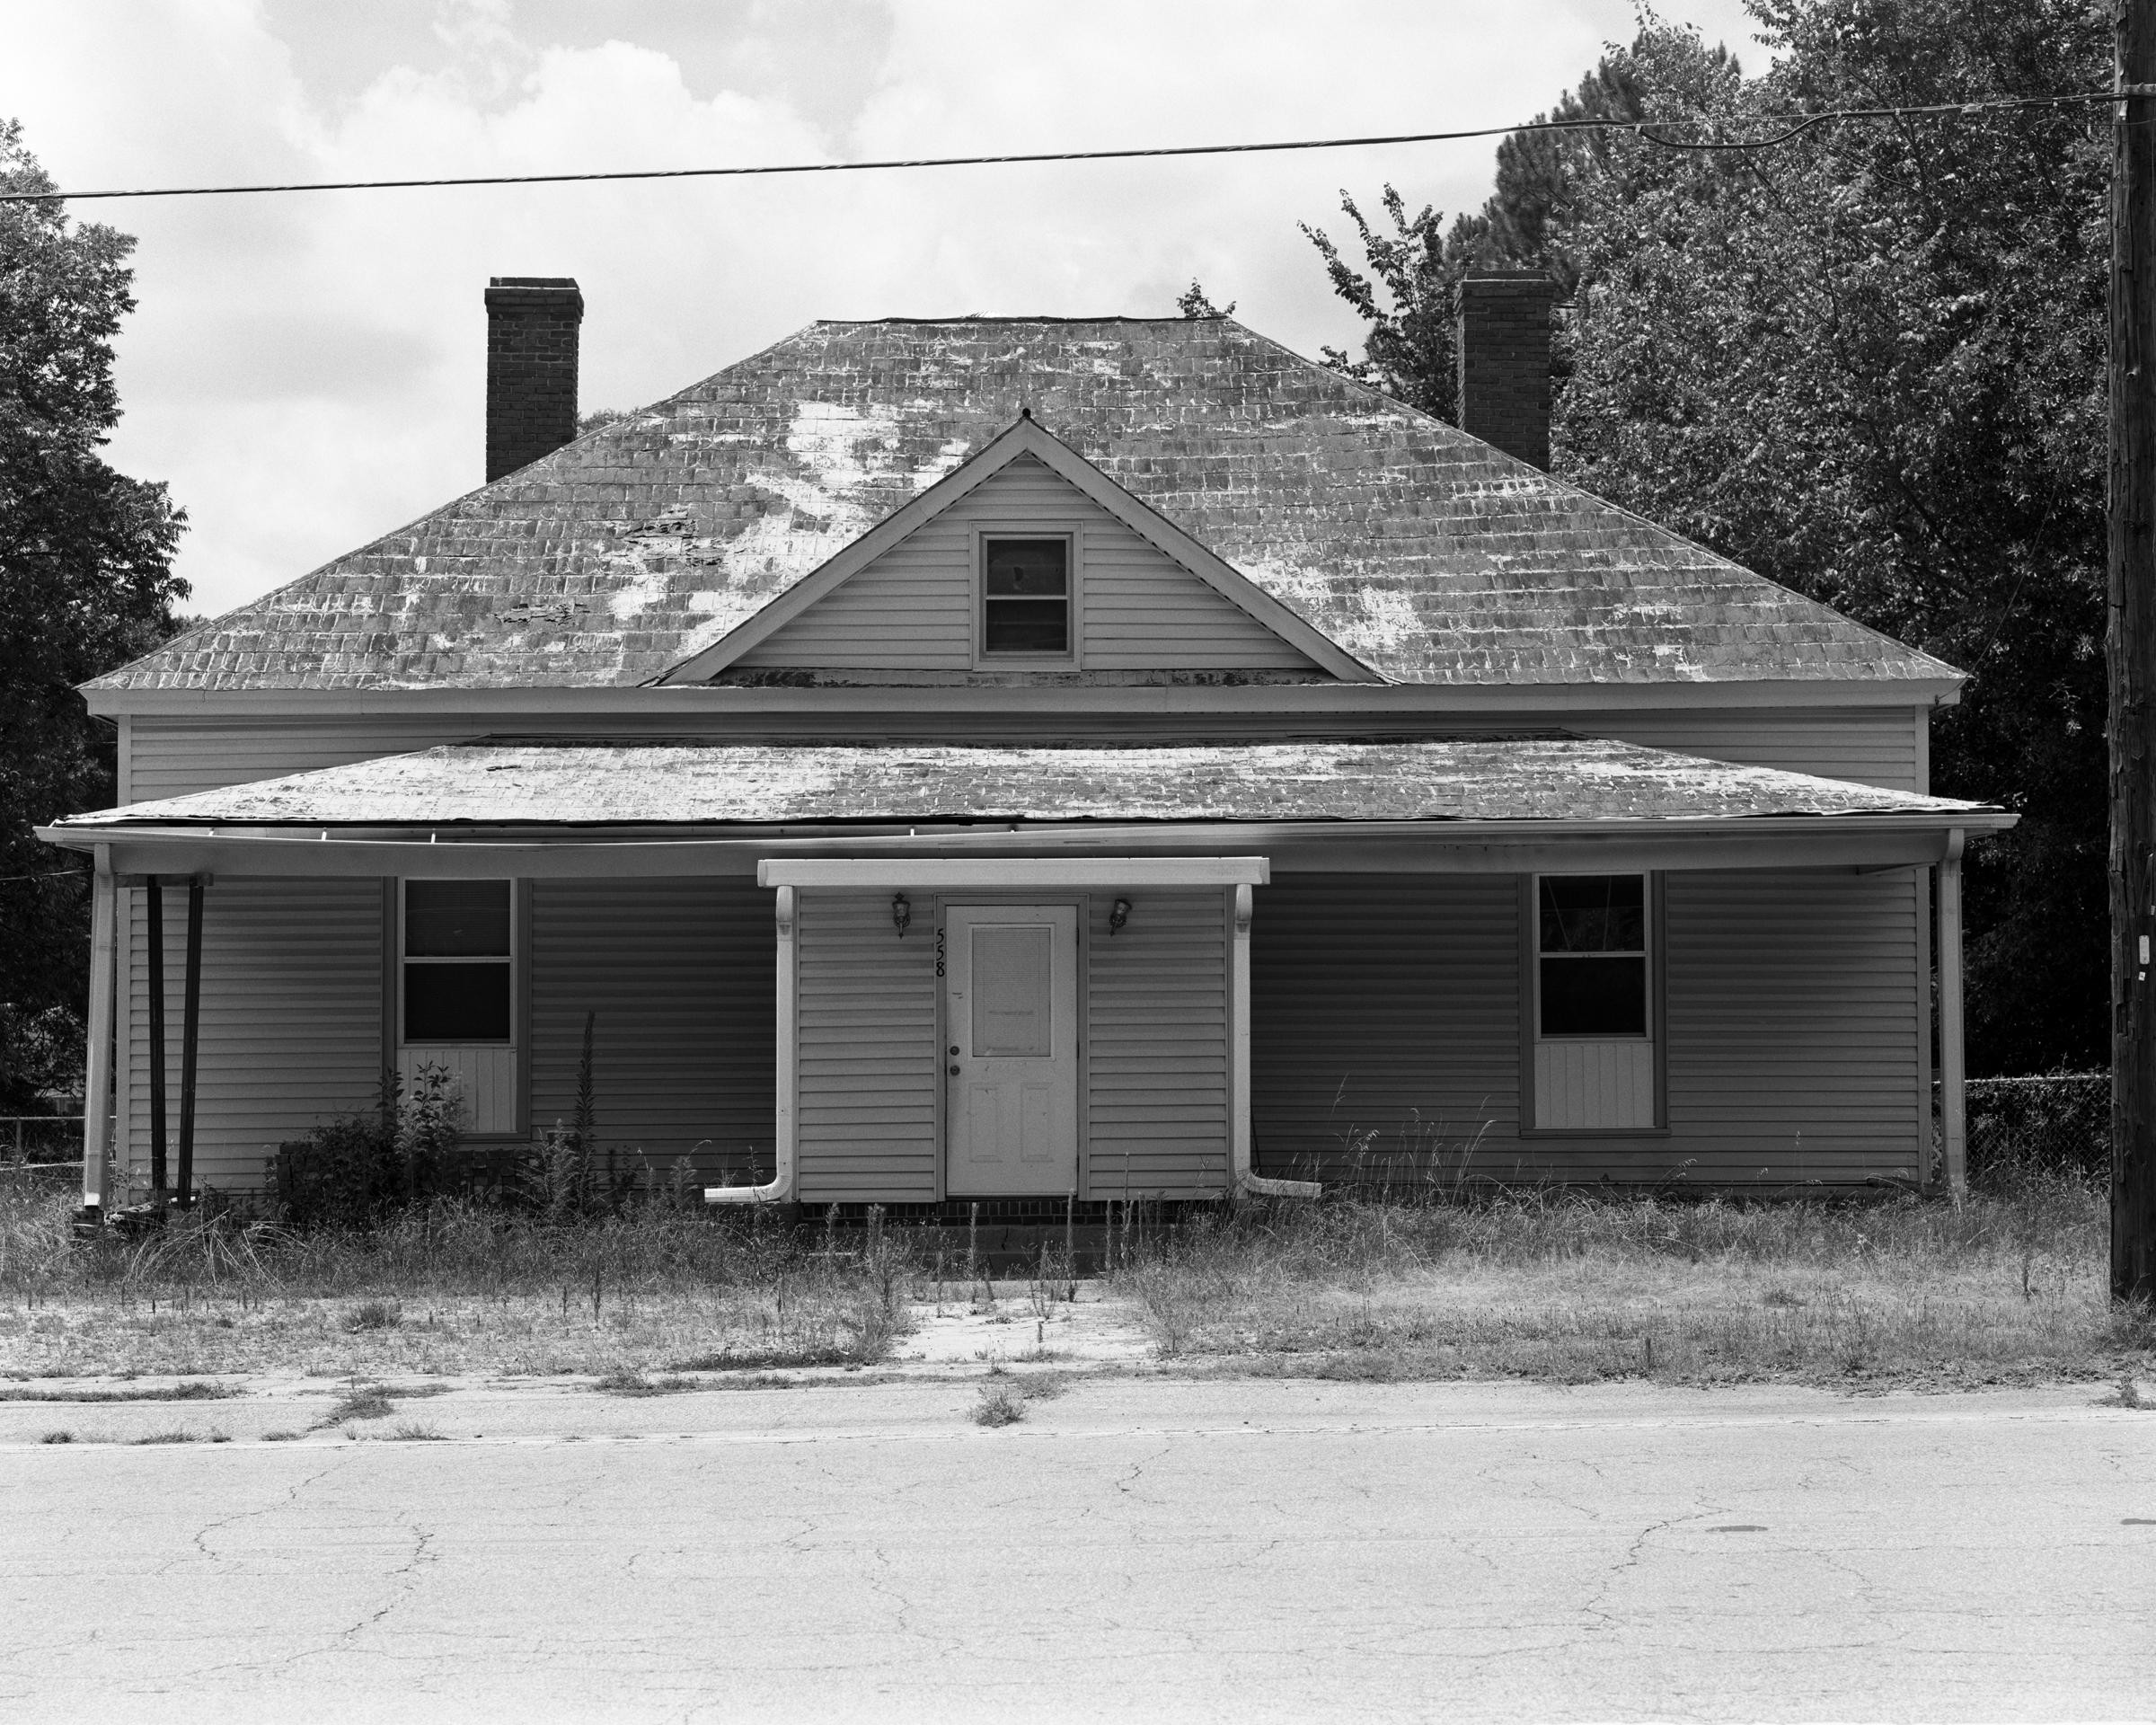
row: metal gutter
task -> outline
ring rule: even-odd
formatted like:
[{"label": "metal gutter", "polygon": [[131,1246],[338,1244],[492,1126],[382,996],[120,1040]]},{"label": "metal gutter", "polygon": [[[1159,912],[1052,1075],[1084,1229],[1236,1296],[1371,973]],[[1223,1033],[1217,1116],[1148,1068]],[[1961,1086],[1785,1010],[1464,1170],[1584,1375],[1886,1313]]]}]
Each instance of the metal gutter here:
[{"label": "metal gutter", "polygon": [[71,822],[34,829],[43,841],[78,851],[109,845],[117,871],[467,878],[754,874],[760,861],[775,856],[1212,855],[1266,851],[1277,871],[1522,872],[1554,846],[1608,867],[1914,866],[1939,862],[1950,832],[1988,833],[2010,829],[2019,818],[2003,811],[1953,808],[1933,811],[1775,817],[1704,817],[1657,820],[1231,822],[947,828],[909,832],[854,828],[684,836],[609,836],[605,828],[553,828],[555,838],[488,836],[490,828],[350,828],[128,825],[125,820]]}]

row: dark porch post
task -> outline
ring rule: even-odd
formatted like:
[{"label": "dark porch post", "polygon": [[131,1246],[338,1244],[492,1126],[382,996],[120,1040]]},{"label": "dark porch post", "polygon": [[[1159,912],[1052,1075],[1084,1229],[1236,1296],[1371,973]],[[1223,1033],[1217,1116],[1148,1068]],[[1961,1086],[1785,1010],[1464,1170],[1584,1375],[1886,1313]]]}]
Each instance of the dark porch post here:
[{"label": "dark porch post", "polygon": [[178,1146],[178,1194],[182,1206],[190,1205],[195,1114],[203,915],[206,882],[199,873],[190,878],[183,993],[182,1064]]},{"label": "dark porch post", "polygon": [[152,1127],[151,1181],[155,1202],[163,1203],[167,1190],[167,1137],[164,957],[162,906],[162,883],[159,875],[145,876],[147,897],[146,905],[151,1123]]}]

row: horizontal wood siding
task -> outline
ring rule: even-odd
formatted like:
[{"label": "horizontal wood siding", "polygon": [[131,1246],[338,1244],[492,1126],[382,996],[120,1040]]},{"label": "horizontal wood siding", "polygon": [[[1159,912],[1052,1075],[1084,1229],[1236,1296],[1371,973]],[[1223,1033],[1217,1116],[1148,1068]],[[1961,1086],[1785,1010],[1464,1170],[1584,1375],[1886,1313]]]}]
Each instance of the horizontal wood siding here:
[{"label": "horizontal wood siding", "polygon": [[1090,899],[1086,1072],[1086,1196],[1094,1199],[1135,1196],[1196,1197],[1221,1191],[1228,1172],[1227,1020],[1228,937],[1226,901],[1220,890],[1145,889],[1130,893],[1134,905],[1125,929],[1111,937],[1108,920],[1116,894],[1094,893]]},{"label": "horizontal wood siding", "polygon": [[1929,792],[1924,730],[1929,721],[1929,708],[1730,709],[1720,711],[1573,714],[1555,721],[1581,735],[1611,738],[1716,760],[1793,771],[1892,789]]},{"label": "horizontal wood siding", "polygon": [[1912,1170],[1922,1115],[1922,998],[1914,875],[1902,873],[1671,873],[1665,878],[1668,1132],[1638,1136],[1522,1137],[1519,1128],[1521,986],[1517,883],[1509,878],[1284,875],[1257,892],[1253,935],[1253,1132],[1261,1172],[1401,1180],[1466,1173],[1505,1181],[1653,1181],[1674,1176],[1695,1184],[1857,1183]]},{"label": "horizontal wood siding", "polygon": [[[259,1190],[266,1156],[322,1120],[367,1106],[376,1093],[383,1062],[383,914],[381,888],[376,880],[221,880],[206,891],[195,1167],[198,1182],[233,1191]],[[146,892],[130,889],[128,898],[129,994],[121,1088],[119,1159],[137,1186],[147,1184],[150,1148]],[[167,889],[164,904],[169,1176],[176,1179],[187,898],[184,889]]]},{"label": "horizontal wood siding", "polygon": [[1359,1169],[1374,1179],[1389,1168],[1408,1179],[1436,1169],[1454,1172],[1471,1144],[1471,1172],[1504,1179],[1528,1177],[1515,1131],[1519,1110],[1519,888],[1515,876],[1293,875],[1256,889],[1251,933],[1253,1160],[1262,1174],[1342,1178]]},{"label": "horizontal wood siding", "polygon": [[594,1013],[594,1092],[599,1139],[627,1166],[639,1150],[660,1173],[685,1156],[702,1180],[770,1178],[774,1165],[775,940],[773,895],[744,880],[657,879],[628,881],[539,880],[533,882],[530,958],[532,1125],[539,1132],[573,1116],[586,1013]]},{"label": "horizontal wood siding", "polygon": [[1074,526],[1080,534],[1082,664],[1089,669],[1313,669],[1306,658],[1036,459],[1027,456],[1015,461],[741,657],[742,668],[966,671],[973,667],[974,534],[978,527]]},{"label": "horizontal wood siding", "polygon": [[[1370,735],[1457,735],[1463,726],[1458,714],[1390,717],[1277,713],[1126,714],[1015,713],[958,717],[929,712],[747,714],[732,720],[690,714],[607,718],[538,711],[457,718],[374,714],[257,720],[134,715],[128,719],[128,800],[163,798],[496,734],[618,738],[704,736],[714,741],[859,739],[1038,741],[1061,739],[1151,743]],[[1925,789],[1920,710],[1833,708],[1618,712],[1552,711],[1505,716],[1492,730],[1548,726],[1743,764],[1772,766],[1899,789]]]},{"label": "horizontal wood siding", "polygon": [[1690,1179],[1735,1182],[1860,1181],[1869,1174],[1913,1173],[1922,1113],[1920,1039],[1925,1032],[1925,986],[1918,968],[1918,901],[1913,871],[1864,876],[1810,872],[1671,874],[1666,878],[1669,1117],[1674,1155],[1699,1158]]},{"label": "horizontal wood siding", "polygon": [[798,1024],[797,1164],[800,1197],[805,1202],[925,1202],[937,1197],[941,1159],[937,1103],[941,1077],[934,933],[917,921],[903,939],[893,925],[889,894],[801,890],[797,902]]},{"label": "horizontal wood siding", "polygon": [[130,718],[128,799],[131,802],[158,800],[475,739],[494,730],[526,729],[521,719],[507,725],[474,718],[373,714],[256,720],[136,715]]}]

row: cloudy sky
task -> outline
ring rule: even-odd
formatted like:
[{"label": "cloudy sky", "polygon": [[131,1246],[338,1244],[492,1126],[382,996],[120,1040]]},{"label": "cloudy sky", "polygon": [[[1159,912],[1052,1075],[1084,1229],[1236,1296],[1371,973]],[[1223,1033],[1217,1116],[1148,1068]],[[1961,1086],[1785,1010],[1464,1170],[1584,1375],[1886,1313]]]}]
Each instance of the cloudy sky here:
[{"label": "cloudy sky", "polygon": [[[193,522],[179,560],[199,615],[224,611],[451,499],[482,478],[483,284],[490,274],[574,275],[585,291],[582,405],[631,407],[674,392],[814,319],[965,314],[1165,314],[1194,275],[1243,321],[1306,353],[1356,337],[1295,223],[1337,226],[1342,186],[1372,202],[1389,179],[1414,203],[1472,208],[1489,193],[1492,146],[1467,143],[1208,161],[988,169],[667,184],[337,193],[84,204],[76,212],[137,234],[137,310],[119,349],[124,420],[110,455],[125,472],[168,482]],[[0,0],[0,105],[63,188],[543,172],[1085,148],[1429,130],[1514,122],[1542,110],[1634,25],[1633,0]],[[1661,0],[1660,13],[1759,58],[1741,0]]]}]

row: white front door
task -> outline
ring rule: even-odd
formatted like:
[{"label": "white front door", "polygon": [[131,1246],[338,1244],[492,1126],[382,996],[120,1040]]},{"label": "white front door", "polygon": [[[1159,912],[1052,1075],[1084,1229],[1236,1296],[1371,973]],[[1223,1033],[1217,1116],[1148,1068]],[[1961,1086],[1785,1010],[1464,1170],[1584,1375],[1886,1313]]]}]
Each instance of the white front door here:
[{"label": "white front door", "polygon": [[953,1195],[1068,1194],[1077,1184],[1077,909],[1074,904],[952,906],[946,912],[946,1059],[948,1141],[947,1192]]}]

